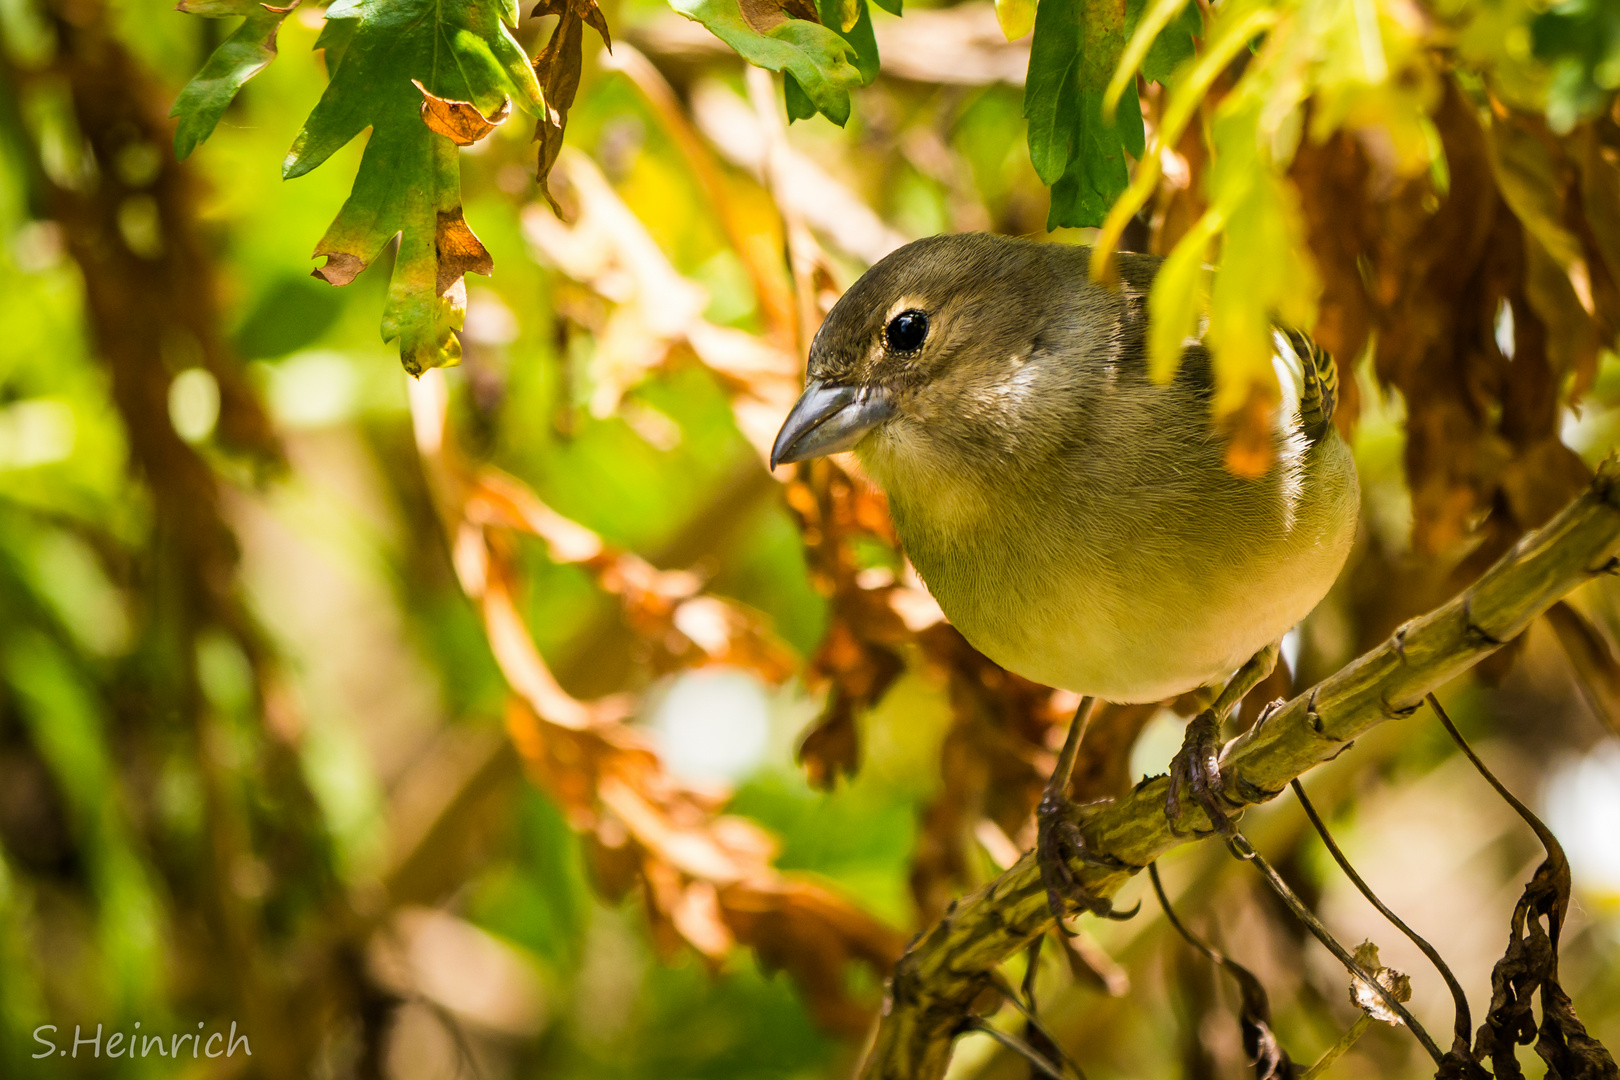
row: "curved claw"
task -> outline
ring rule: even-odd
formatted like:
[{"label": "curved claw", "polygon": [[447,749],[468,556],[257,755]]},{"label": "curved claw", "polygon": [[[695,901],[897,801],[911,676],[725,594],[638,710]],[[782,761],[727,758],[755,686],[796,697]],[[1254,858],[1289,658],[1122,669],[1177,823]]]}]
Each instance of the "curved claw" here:
[{"label": "curved claw", "polygon": [[1219,763],[1220,741],[1220,719],[1213,710],[1204,710],[1189,723],[1183,745],[1170,766],[1170,782],[1165,801],[1165,815],[1172,833],[1180,838],[1191,835],[1197,830],[1184,830],[1179,826],[1183,815],[1182,796],[1184,788],[1208,818],[1215,831],[1228,836],[1235,831],[1229,815],[1222,805],[1222,777]]},{"label": "curved claw", "polygon": [[1109,904],[1108,910],[1094,913],[1099,917],[1114,921],[1127,921],[1137,916],[1142,908],[1140,899],[1133,907],[1127,910],[1118,909]]},{"label": "curved claw", "polygon": [[1072,913],[1071,904],[1100,917],[1121,920],[1134,917],[1141,904],[1127,912],[1118,911],[1108,899],[1092,895],[1084,887],[1069,865],[1070,857],[1090,865],[1113,866],[1117,861],[1099,858],[1091,853],[1078,826],[1069,815],[1072,804],[1064,797],[1049,793],[1042,798],[1036,812],[1037,822],[1036,856],[1050,908],[1060,931],[1069,936],[1075,933],[1067,927],[1064,920]]},{"label": "curved claw", "polygon": [[1078,833],[1078,829],[1066,820],[1049,823],[1047,818],[1041,816],[1038,820],[1037,862],[1045,889],[1049,908],[1056,921],[1057,928],[1066,935],[1073,936],[1075,932],[1069,929],[1065,922],[1069,912],[1069,898],[1079,891],[1079,885],[1067,863],[1066,855],[1076,842],[1069,832]]}]

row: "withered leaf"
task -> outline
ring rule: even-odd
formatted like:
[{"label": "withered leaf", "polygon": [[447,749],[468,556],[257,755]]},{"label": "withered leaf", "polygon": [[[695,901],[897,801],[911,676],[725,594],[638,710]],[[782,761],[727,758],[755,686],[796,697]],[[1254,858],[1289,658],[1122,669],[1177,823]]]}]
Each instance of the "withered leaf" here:
[{"label": "withered leaf", "polygon": [[1264,987],[1252,972],[1226,957],[1220,957],[1221,966],[1238,982],[1240,993],[1240,1029],[1244,1049],[1253,1061],[1256,1080],[1290,1080],[1297,1075],[1297,1068],[1278,1041],[1270,1025],[1269,1000]]},{"label": "withered leaf", "polygon": [[[1411,999],[1410,978],[1402,972],[1382,965],[1377,947],[1369,940],[1358,946],[1353,955],[1357,964],[1374,978],[1381,989],[1397,1002],[1405,1003]],[[1390,1025],[1403,1024],[1403,1019],[1386,1004],[1382,995],[1358,976],[1353,976],[1350,986],[1350,1000],[1370,1017]]]},{"label": "withered leaf", "polygon": [[787,22],[790,17],[820,23],[819,14],[812,0],[740,0],[739,6],[743,18],[750,28],[759,33],[766,33]]},{"label": "withered leaf", "polygon": [[1541,994],[1543,1017],[1536,1051],[1548,1064],[1547,1077],[1562,1080],[1614,1080],[1620,1073],[1612,1056],[1598,1040],[1590,1036],[1575,1014],[1572,1001],[1556,979],[1543,984]]},{"label": "withered leaf", "polygon": [[[1585,1030],[1558,978],[1559,940],[1570,901],[1571,877],[1566,855],[1549,828],[1495,777],[1463,739],[1432,693],[1426,700],[1470,762],[1537,835],[1547,854],[1526,886],[1511,916],[1507,949],[1492,971],[1492,1005],[1476,1036],[1474,1058],[1480,1062],[1488,1058],[1497,1080],[1520,1080],[1524,1075],[1516,1056],[1516,1046],[1531,1044],[1548,1065],[1546,1076],[1560,1080],[1620,1080],[1620,1070],[1607,1050]],[[1541,994],[1542,1019],[1539,1028],[1534,1019],[1534,998]]]},{"label": "withered leaf", "polygon": [[594,0],[542,0],[533,11],[534,15],[558,15],[559,21],[546,45],[535,59],[533,66],[545,97],[545,108],[537,122],[534,139],[539,143],[537,181],[543,194],[555,213],[561,216],[561,208],[549,189],[549,177],[561,150],[569,112],[576,98],[581,73],[584,25],[589,25],[598,32],[607,48],[611,49],[611,40],[605,18]]},{"label": "withered leaf", "polygon": [[859,738],[854,719],[854,700],[843,688],[835,687],[829,695],[828,706],[804,736],[796,751],[796,761],[805,768],[809,785],[819,790],[832,790],[841,776],[852,777],[859,768]]},{"label": "withered leaf", "polygon": [[720,914],[737,940],[754,948],[764,968],[786,970],[797,982],[813,1016],[825,1028],[855,1039],[866,1033],[870,1025],[873,1008],[852,998],[848,977],[849,965],[859,961],[878,973],[889,974],[904,950],[905,937],[817,885],[803,881],[754,879],[719,889]]},{"label": "withered leaf", "polygon": [[1599,123],[1584,131],[1585,147],[1581,159],[1582,209],[1594,242],[1611,277],[1620,277],[1620,148],[1605,144],[1598,131],[1606,129],[1613,134],[1615,125]]},{"label": "withered leaf", "polygon": [[327,260],[325,264],[312,270],[310,274],[335,286],[348,285],[368,265],[364,259],[351,253],[342,251],[317,251],[317,256],[324,255]]},{"label": "withered leaf", "polygon": [[576,0],[571,5],[570,0],[541,0],[531,12],[531,16],[563,15],[571,6],[580,19],[598,32],[610,52],[612,45],[605,17],[594,0]]},{"label": "withered leaf", "polygon": [[438,256],[436,288],[437,295],[444,297],[460,289],[459,307],[465,308],[465,290],[464,275],[469,272],[487,276],[493,271],[492,258],[465,221],[461,208],[457,206],[452,210],[438,212],[435,244]]},{"label": "withered leaf", "polygon": [[1230,432],[1224,462],[1226,469],[1234,475],[1247,479],[1256,479],[1266,474],[1276,458],[1275,433],[1276,403],[1267,392],[1256,386],[1251,388],[1245,403],[1223,422],[1223,427]]},{"label": "withered leaf", "polygon": [[441,98],[433,94],[418,80],[412,79],[413,84],[423,96],[421,115],[424,123],[432,130],[447,137],[458,146],[469,146],[484,138],[511,115],[511,100],[506,98],[495,114],[486,117],[473,102]]},{"label": "withered leaf", "polygon": [[859,534],[897,547],[883,498],[851,477],[835,463],[822,458],[809,466],[807,479],[790,483],[785,496],[804,533],[813,582],[832,602],[832,620],[825,638],[809,666],[808,679],[812,687],[831,683],[827,709],[802,742],[798,756],[816,786],[832,786],[840,775],[852,774],[858,763],[858,745],[854,724],[854,713],[876,705],[905,668],[896,647],[913,637],[891,602],[902,589],[889,574],[880,582],[862,577],[852,544]]}]

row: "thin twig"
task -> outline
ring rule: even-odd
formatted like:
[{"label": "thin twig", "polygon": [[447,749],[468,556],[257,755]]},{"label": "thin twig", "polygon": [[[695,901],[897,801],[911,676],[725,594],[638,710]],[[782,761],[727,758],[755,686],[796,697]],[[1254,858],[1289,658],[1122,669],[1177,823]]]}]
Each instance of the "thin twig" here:
[{"label": "thin twig", "polygon": [[1072,1080],[1053,1066],[1048,1060],[1025,1041],[1014,1035],[996,1028],[983,1019],[975,1017],[969,1021],[964,1030],[981,1032],[988,1035],[1025,1059],[1032,1066],[1052,1080]]},{"label": "thin twig", "polygon": [[1044,935],[1034,939],[1029,946],[1026,955],[1026,969],[1021,984],[1022,997],[1032,1012],[1036,1010],[1035,986],[1039,968],[1039,961],[1043,943],[1045,939]]},{"label": "thin twig", "polygon": [[1450,990],[1454,999],[1454,1048],[1466,1053],[1470,1043],[1472,1027],[1469,1007],[1465,992],[1436,949],[1409,926],[1384,903],[1356,871],[1336,843],[1305,792],[1299,780],[1295,779],[1291,785],[1302,807],[1338,866],[1372,905],[1423,952],[1439,972]]},{"label": "thin twig", "polygon": [[1075,1061],[1067,1055],[1050,1031],[1039,1021],[1034,1008],[1033,998],[1026,1004],[999,973],[994,973],[993,983],[1006,1000],[1010,1002],[1030,1027],[1037,1032],[1056,1053],[1061,1063],[1065,1065],[1082,1080],[1086,1080],[1085,1073]]},{"label": "thin twig", "polygon": [[1346,1052],[1361,1038],[1374,1022],[1372,1017],[1364,1012],[1353,1023],[1333,1046],[1328,1049],[1315,1064],[1302,1074],[1299,1080],[1317,1080]]},{"label": "thin twig", "polygon": [[1156,861],[1148,867],[1149,878],[1162,910],[1170,924],[1185,941],[1218,965],[1224,965],[1227,959],[1225,956],[1194,934],[1181,922],[1172,905],[1163,886]]},{"label": "thin twig", "polygon": [[1444,1055],[1426,1031],[1404,1006],[1370,972],[1366,971],[1297,896],[1277,872],[1249,843],[1240,831],[1226,840],[1235,856],[1256,866],[1277,894],[1306,927],[1341,963],[1357,979],[1365,983],[1391,1011],[1398,1015],[1438,1065]]},{"label": "thin twig", "polygon": [[1549,828],[1494,775],[1477,755],[1455,726],[1432,692],[1425,698],[1452,738],[1478,771],[1497,792],[1521,817],[1533,830],[1549,854],[1562,851],[1560,844]]}]

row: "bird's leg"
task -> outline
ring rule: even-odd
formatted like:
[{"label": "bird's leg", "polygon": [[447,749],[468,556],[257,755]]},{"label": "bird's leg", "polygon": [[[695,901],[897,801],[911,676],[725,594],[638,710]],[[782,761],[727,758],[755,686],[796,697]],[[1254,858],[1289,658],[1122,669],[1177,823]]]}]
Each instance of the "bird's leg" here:
[{"label": "bird's leg", "polygon": [[1051,911],[1066,934],[1064,920],[1070,912],[1070,902],[1097,915],[1108,917],[1116,914],[1109,900],[1090,895],[1070,868],[1068,858],[1073,857],[1091,864],[1113,866],[1113,862],[1097,859],[1088,852],[1083,835],[1071,815],[1074,805],[1067,795],[1079,747],[1097,699],[1089,696],[1082,700],[1075,714],[1057,763],[1036,810],[1037,832],[1036,856]]},{"label": "bird's leg", "polygon": [[1233,827],[1223,802],[1222,781],[1219,764],[1221,726],[1247,693],[1271,674],[1277,662],[1280,646],[1273,644],[1264,648],[1242,666],[1222,690],[1212,705],[1199,713],[1188,725],[1182,747],[1170,765],[1170,783],[1165,802],[1165,813],[1173,832],[1183,835],[1179,825],[1183,813],[1182,794],[1184,788],[1204,812],[1215,829],[1223,834],[1229,834]]}]

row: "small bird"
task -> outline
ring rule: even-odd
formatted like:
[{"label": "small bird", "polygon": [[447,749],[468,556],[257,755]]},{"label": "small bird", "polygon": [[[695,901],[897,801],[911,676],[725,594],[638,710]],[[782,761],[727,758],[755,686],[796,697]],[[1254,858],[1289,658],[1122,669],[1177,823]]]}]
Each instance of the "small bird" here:
[{"label": "small bird", "polygon": [[[772,466],[850,449],[886,495],[906,553],[947,617],[976,649],[1019,676],[1086,696],[1038,816],[1042,869],[1058,915],[1060,893],[1099,911],[1079,890],[1060,856],[1084,847],[1066,809],[1068,774],[1093,699],[1148,703],[1218,683],[1242,669],[1230,688],[1239,697],[1275,663],[1276,643],[1322,599],[1344,564],[1356,530],[1359,496],[1351,453],[1331,423],[1336,385],[1333,360],[1301,334],[1280,328],[1274,335],[1278,359],[1290,370],[1270,468],[1259,479],[1236,476],[1226,466],[1227,441],[1215,424],[1211,356],[1200,341],[1189,340],[1174,378],[1162,385],[1149,378],[1146,359],[1147,295],[1161,258],[1120,253],[1120,288],[1108,289],[1089,280],[1090,249],[983,234],[925,238],[896,250],[868,270],[833,307],[810,345],[806,389],[785,421],[773,448]],[[1181,759],[1198,802],[1218,822],[1203,773],[1223,712],[1191,729]]]}]

